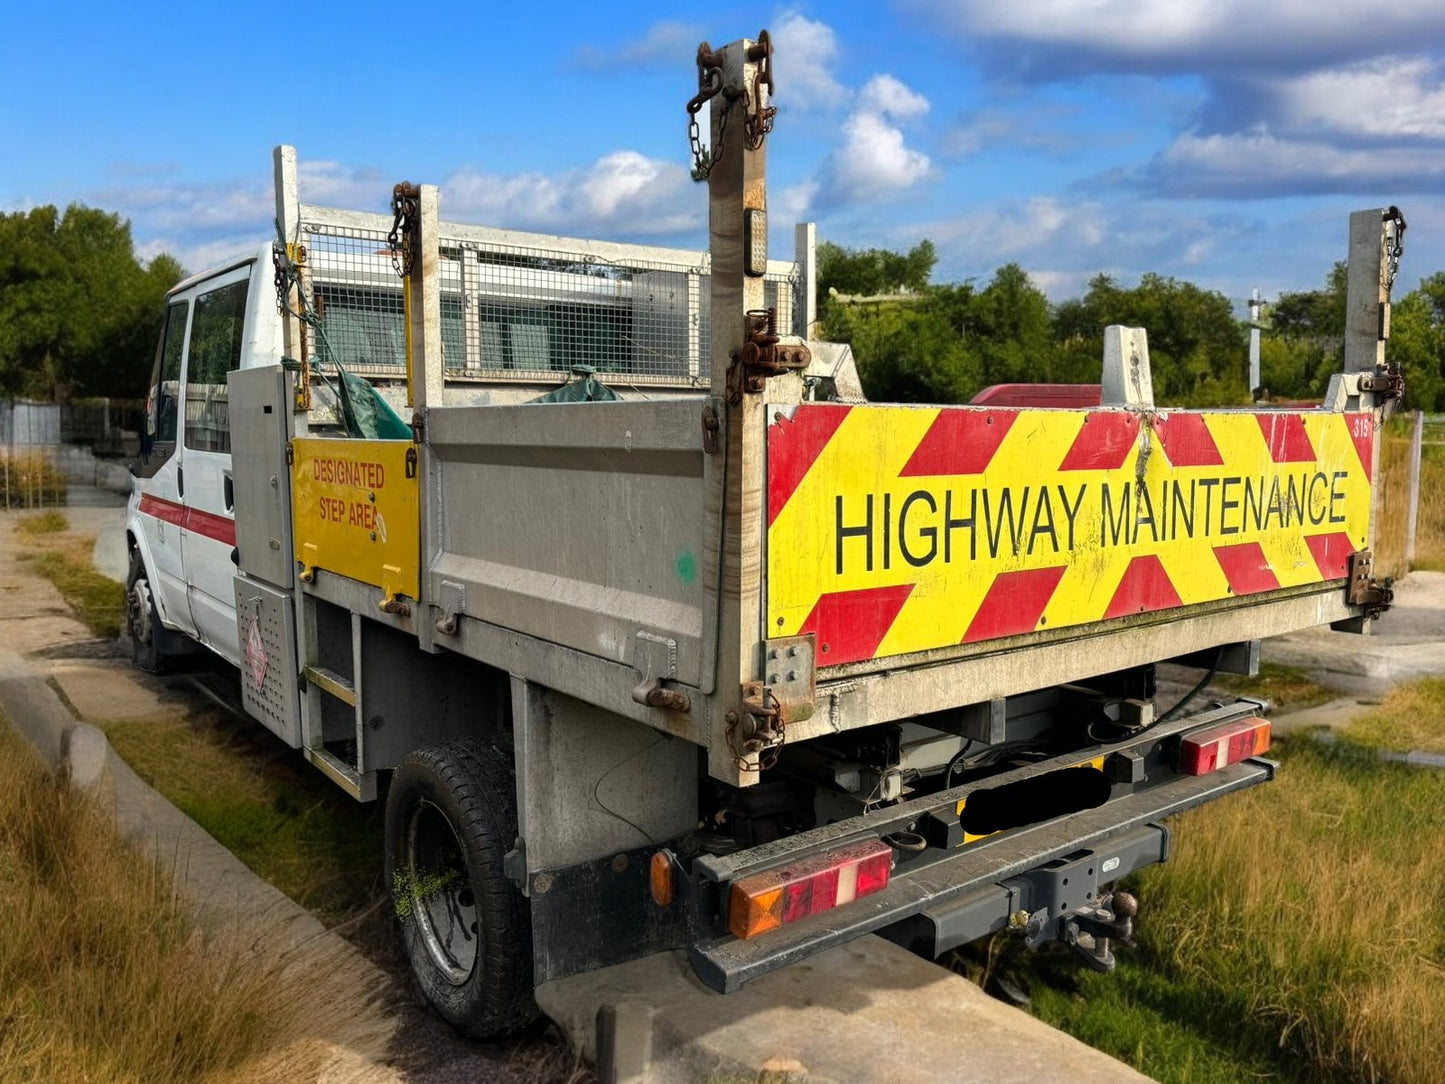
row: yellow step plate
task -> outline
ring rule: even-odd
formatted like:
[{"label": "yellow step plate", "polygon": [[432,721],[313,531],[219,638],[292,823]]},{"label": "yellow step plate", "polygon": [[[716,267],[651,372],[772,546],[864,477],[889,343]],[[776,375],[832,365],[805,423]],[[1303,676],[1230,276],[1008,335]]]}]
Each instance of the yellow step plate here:
[{"label": "yellow step plate", "polygon": [[303,578],[320,569],[382,588],[388,597],[400,595],[416,599],[419,593],[419,503],[415,445],[408,441],[300,438],[293,440],[292,491],[295,556],[303,567]]},{"label": "yellow step plate", "polygon": [[1049,410],[805,404],[789,412],[778,407],[768,434],[767,609],[770,636],[816,633],[821,667],[1068,627],[1345,578],[1351,553],[1368,546],[1374,428],[1372,415],[1321,412]]}]

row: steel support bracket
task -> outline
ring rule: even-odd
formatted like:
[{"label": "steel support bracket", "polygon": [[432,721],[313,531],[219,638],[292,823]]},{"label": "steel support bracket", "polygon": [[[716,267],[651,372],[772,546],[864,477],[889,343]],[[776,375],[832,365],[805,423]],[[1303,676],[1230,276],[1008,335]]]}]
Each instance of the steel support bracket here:
[{"label": "steel support bracket", "polygon": [[809,633],[804,635],[768,640],[765,649],[765,694],[785,725],[806,720],[814,715],[816,703],[816,634]]},{"label": "steel support bracket", "polygon": [[642,677],[632,691],[632,700],[642,705],[678,712],[691,712],[690,698],[682,691],[664,687],[663,680],[676,680],[677,668],[677,640],[644,631],[637,631],[634,643],[634,667]]},{"label": "steel support bracket", "polygon": [[1365,607],[1367,617],[1376,617],[1390,607],[1393,601],[1392,579],[1379,580],[1373,577],[1373,553],[1365,548],[1352,554],[1349,561],[1349,577],[1347,585],[1347,601],[1352,605]]},{"label": "steel support bracket", "polygon": [[1403,399],[1405,384],[1404,378],[1398,365],[1392,363],[1379,369],[1374,373],[1361,374],[1358,385],[1360,391],[1373,393],[1381,401]]},{"label": "steel support bracket", "polygon": [[434,605],[439,612],[434,624],[436,632],[441,635],[452,636],[456,634],[460,615],[465,609],[465,586],[454,581],[442,580],[438,594],[440,600]]}]

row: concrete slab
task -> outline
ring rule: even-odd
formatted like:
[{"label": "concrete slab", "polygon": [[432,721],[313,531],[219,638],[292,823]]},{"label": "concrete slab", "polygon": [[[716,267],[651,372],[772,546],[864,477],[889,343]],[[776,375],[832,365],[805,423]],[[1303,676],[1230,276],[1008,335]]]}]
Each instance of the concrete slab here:
[{"label": "concrete slab", "polygon": [[[646,1067],[619,1063],[617,1079],[660,1083],[773,1079],[850,1082],[977,1082],[1035,1084],[1039,1081],[1140,1082],[1148,1079],[1125,1065],[992,998],[965,979],[876,936],[868,936],[763,977],[727,997],[707,989],[696,979],[683,952],[667,953],[542,985],[536,993],[539,1005],[591,1059],[597,1057],[597,1019],[600,1008],[616,1021],[618,1054],[635,1057],[639,1049],[649,1050]],[[607,1080],[609,1068],[599,1064],[599,1074]]]},{"label": "concrete slab", "polygon": [[194,708],[194,697],[186,690],[164,681],[135,679],[127,660],[97,660],[53,667],[50,676],[59,686],[78,718],[111,722],[137,720],[160,721],[183,716]]}]

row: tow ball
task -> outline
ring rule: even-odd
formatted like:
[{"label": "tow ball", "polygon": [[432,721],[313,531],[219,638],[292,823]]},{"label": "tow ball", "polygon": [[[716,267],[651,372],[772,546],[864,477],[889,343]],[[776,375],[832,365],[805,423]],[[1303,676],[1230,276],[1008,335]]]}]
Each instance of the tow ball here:
[{"label": "tow ball", "polygon": [[1121,891],[1099,897],[1093,906],[1052,918],[1047,908],[1029,915],[1024,928],[1025,942],[1030,948],[1037,948],[1048,940],[1058,940],[1070,946],[1091,969],[1104,973],[1113,972],[1117,962],[1112,950],[1112,941],[1117,940],[1128,944],[1132,941],[1133,921],[1138,911],[1138,900],[1130,893]]}]

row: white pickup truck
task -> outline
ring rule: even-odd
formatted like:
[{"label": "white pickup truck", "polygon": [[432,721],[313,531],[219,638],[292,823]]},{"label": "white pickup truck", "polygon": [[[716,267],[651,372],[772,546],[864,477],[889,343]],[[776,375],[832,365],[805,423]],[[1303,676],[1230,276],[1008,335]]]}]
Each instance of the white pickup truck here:
[{"label": "white pickup truck", "polygon": [[1321,410],[1185,410],[1154,406],[1143,332],[1109,329],[1096,402],[1059,408],[1046,388],[968,406],[889,406],[864,402],[848,348],[814,340],[811,229],[801,228],[793,261],[768,259],[765,184],[770,48],[766,40],[700,50],[695,113],[710,105],[709,252],[656,249],[442,223],[436,188],[396,185],[391,216],[300,203],[294,151],[276,150],[278,243],[181,283],[169,296],[128,522],[130,622],[137,665],[150,670],[202,644],[239,667],[247,710],[359,800],[386,797],[387,874],[413,973],[442,1016],[479,1037],[505,1033],[533,1015],[532,985],[658,950],[687,947],[701,980],[719,990],[873,930],[929,955],[1006,927],[1033,943],[1063,939],[1098,969],[1113,966],[1110,940],[1131,930],[1133,904],[1109,886],[1168,853],[1167,815],[1272,778],[1268,725],[1257,703],[1155,706],[1155,663],[1250,673],[1261,637],[1328,622],[1359,628],[1390,596],[1369,574],[1377,429],[1399,380],[1384,367],[1382,336],[1399,221],[1380,210],[1352,216],[1348,362]]}]

